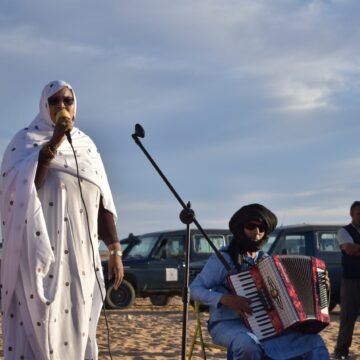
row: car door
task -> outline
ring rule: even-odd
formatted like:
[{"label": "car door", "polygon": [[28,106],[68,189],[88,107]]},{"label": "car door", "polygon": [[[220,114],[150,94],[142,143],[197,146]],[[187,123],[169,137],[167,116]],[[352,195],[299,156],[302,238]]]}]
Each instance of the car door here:
[{"label": "car door", "polygon": [[342,273],[341,260],[341,252],[337,240],[336,241],[337,230],[328,230],[326,231],[319,231],[316,233],[317,239],[317,245],[316,252],[315,256],[325,261],[327,269],[329,273],[331,284],[332,289],[331,290],[334,296],[339,302],[340,294],[339,296],[340,289],[340,285]]},{"label": "car door", "polygon": [[177,233],[174,234],[170,233],[164,233],[153,252],[150,259],[147,274],[149,281],[147,285],[147,291],[153,291],[160,290],[162,291],[181,290],[183,286],[184,276],[184,270],[183,266],[184,258],[184,251],[185,235]]},{"label": "car door", "polygon": [[[189,279],[190,283],[195,277],[202,269],[209,257],[214,254],[214,250],[210,245],[205,237],[201,233],[197,232],[192,235],[190,254],[190,260]],[[208,237],[212,243],[218,250],[224,247],[231,241],[232,235],[224,232],[214,230],[206,232]]]}]

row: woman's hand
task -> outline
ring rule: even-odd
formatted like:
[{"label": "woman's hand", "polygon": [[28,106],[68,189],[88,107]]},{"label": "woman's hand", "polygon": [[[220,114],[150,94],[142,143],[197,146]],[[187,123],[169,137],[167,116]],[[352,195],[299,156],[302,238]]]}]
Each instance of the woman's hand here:
[{"label": "woman's hand", "polygon": [[[112,255],[110,254],[109,253],[108,268],[108,278],[109,280],[113,278],[115,276],[114,284],[113,284],[115,289],[117,289],[120,285],[123,279],[124,275],[124,271],[122,261],[122,257],[117,255],[116,253]],[[120,248],[120,244],[117,242],[118,243],[109,245],[109,251],[112,250],[121,250]]]},{"label": "woman's hand", "polygon": [[220,298],[220,303],[221,303],[227,306],[238,313],[242,317],[246,317],[246,314],[252,315],[252,311],[250,305],[250,300],[245,297],[232,294],[225,294]]},{"label": "woman's hand", "polygon": [[73,128],[73,121],[70,116],[70,113],[69,116],[64,112],[65,113],[62,113],[58,116],[56,116],[56,121],[52,138],[50,142],[53,146],[58,147],[64,141],[65,133]]}]

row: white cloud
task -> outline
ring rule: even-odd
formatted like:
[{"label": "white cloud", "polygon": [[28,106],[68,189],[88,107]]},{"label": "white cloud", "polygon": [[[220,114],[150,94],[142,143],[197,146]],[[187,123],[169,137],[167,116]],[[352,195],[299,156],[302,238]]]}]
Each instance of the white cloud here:
[{"label": "white cloud", "polygon": [[69,56],[79,54],[83,56],[98,56],[103,54],[104,50],[86,43],[80,43],[62,40],[57,40],[55,45],[54,43],[54,39],[47,37],[46,34],[37,34],[37,30],[33,26],[25,25],[19,25],[21,26],[4,29],[0,34],[0,51],[7,56],[14,56],[18,57],[23,56],[42,57],[40,56],[52,57],[56,57],[60,54]]},{"label": "white cloud", "polygon": [[286,104],[278,110],[285,111],[312,110],[328,106],[328,102],[326,99],[330,93],[329,89],[324,86],[314,87],[307,86],[301,83],[296,83],[286,82],[278,91],[278,96],[284,98]]}]

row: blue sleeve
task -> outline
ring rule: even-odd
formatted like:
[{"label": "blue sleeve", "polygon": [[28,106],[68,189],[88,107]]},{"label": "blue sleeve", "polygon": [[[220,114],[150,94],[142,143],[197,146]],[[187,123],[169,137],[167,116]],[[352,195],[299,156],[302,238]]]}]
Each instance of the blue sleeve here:
[{"label": "blue sleeve", "polygon": [[199,302],[205,305],[217,307],[221,298],[223,294],[228,292],[225,286],[228,273],[224,266],[220,261],[216,255],[212,255],[206,263],[202,270],[196,277],[192,282],[190,286],[190,293],[191,299]]}]

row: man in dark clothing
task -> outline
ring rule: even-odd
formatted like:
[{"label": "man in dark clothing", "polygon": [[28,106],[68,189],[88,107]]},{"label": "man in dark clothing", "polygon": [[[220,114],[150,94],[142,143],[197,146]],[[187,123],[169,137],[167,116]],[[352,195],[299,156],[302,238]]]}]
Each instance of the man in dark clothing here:
[{"label": "man in dark clothing", "polygon": [[360,201],[356,201],[351,205],[350,212],[352,222],[338,231],[337,238],[342,254],[342,263],[343,275],[341,287],[341,307],[339,332],[335,352],[335,359],[348,359],[349,349],[351,345],[354,327],[358,315],[360,310]]}]

